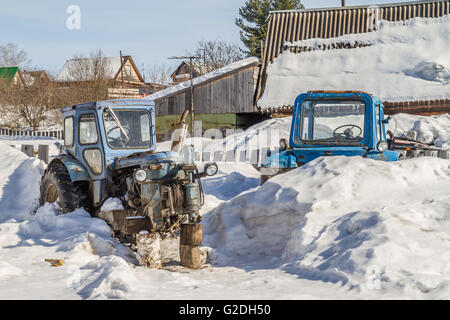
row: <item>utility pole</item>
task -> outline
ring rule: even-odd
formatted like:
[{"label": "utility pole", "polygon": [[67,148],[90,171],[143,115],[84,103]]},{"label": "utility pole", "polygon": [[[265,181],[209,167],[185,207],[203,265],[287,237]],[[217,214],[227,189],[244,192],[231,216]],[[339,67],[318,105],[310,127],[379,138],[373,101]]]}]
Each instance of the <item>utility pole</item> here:
[{"label": "utility pole", "polygon": [[200,56],[183,56],[179,57],[171,57],[167,59],[173,59],[182,60],[189,59],[190,73],[190,84],[191,104],[190,108],[191,118],[191,137],[195,136],[194,135],[194,100],[193,79],[193,60],[195,59],[199,59],[202,57]]},{"label": "utility pole", "polygon": [[120,55],[121,67],[120,71],[121,69],[121,75],[122,89],[124,86],[123,73],[123,69],[124,65],[122,52],[120,49]]},{"label": "utility pole", "polygon": [[345,0],[341,0],[341,6],[343,7],[347,6],[345,4]]},{"label": "utility pole", "polygon": [[[205,68],[205,69],[209,69],[206,66],[206,52],[209,50],[205,48],[201,48],[198,50],[203,52],[203,64]],[[201,69],[200,72],[202,76],[203,74],[202,70]]]}]

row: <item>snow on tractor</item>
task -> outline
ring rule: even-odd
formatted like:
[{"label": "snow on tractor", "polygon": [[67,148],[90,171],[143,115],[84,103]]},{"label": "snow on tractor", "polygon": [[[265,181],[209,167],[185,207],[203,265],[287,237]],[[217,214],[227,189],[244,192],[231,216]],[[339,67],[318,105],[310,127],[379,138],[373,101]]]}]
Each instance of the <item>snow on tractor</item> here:
[{"label": "snow on tractor", "polygon": [[296,98],[293,113],[289,142],[285,139],[281,139],[279,149],[275,152],[268,150],[266,158],[258,169],[261,173],[261,184],[276,174],[296,168],[321,156],[361,156],[365,158],[387,161],[395,161],[422,156],[438,156],[446,159],[450,158],[448,150],[442,150],[435,148],[430,144],[425,144],[411,138],[396,138],[389,130],[386,134],[385,126],[389,121],[390,117],[384,119],[384,107],[382,102],[376,97],[368,93],[357,91],[311,91],[300,95]]},{"label": "snow on tractor", "polygon": [[[64,127],[64,150],[50,162],[42,178],[40,204],[57,202],[65,214],[77,208],[85,208],[91,215],[105,220],[112,228],[116,237],[136,251],[138,261],[146,266],[156,268],[162,267],[160,248],[160,240],[180,229],[180,255],[181,265],[192,268],[200,268],[200,253],[199,246],[202,240],[202,228],[199,211],[204,201],[201,178],[207,175],[215,175],[218,169],[216,163],[207,163],[201,174],[193,158],[192,146],[183,146],[183,138],[172,144],[172,151],[156,152],[155,115],[154,102],[146,100],[112,100],[70,106],[62,108]],[[102,204],[111,197],[121,199],[123,207],[116,210],[101,211]],[[180,123],[181,137],[185,137],[187,126],[185,122],[186,111]]]}]

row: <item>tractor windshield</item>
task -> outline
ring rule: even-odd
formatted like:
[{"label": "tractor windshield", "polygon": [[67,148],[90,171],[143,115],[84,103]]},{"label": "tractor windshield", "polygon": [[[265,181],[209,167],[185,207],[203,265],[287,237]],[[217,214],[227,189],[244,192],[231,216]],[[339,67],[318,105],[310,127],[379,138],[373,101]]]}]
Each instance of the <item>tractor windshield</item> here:
[{"label": "tractor windshield", "polygon": [[127,110],[106,108],[103,112],[103,118],[106,137],[108,145],[114,149],[146,149],[151,147],[150,124],[150,114],[145,110]]},{"label": "tractor windshield", "polygon": [[322,101],[306,101],[302,104],[301,139],[312,142],[329,142],[343,144],[349,144],[360,143],[363,139],[364,135],[365,105],[364,101],[352,101],[332,100]]}]

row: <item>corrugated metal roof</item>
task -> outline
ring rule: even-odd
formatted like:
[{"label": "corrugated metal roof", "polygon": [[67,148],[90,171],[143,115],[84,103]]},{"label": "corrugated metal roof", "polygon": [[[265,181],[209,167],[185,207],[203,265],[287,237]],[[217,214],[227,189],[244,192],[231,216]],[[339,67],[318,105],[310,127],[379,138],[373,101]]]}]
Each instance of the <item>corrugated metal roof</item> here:
[{"label": "corrugated metal roof", "polygon": [[276,11],[270,13],[268,19],[268,26],[266,38],[263,50],[261,73],[259,79],[256,97],[258,100],[261,95],[264,88],[266,67],[284,50],[283,46],[285,42],[291,42],[316,38],[332,38],[341,36],[347,34],[364,33],[376,30],[376,21],[382,20],[393,21],[403,21],[417,17],[426,17],[428,18],[439,17],[450,13],[450,0],[434,0],[432,1],[419,1],[389,4],[331,8]]}]

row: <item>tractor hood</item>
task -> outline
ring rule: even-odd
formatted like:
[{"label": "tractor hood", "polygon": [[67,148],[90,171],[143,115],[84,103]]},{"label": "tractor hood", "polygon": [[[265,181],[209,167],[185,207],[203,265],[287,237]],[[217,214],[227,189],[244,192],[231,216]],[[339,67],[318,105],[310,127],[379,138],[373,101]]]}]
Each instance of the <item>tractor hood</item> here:
[{"label": "tractor hood", "polygon": [[182,164],[185,162],[182,154],[170,151],[156,152],[151,151],[147,152],[135,153],[125,157],[117,158],[114,162],[112,166],[113,169],[118,169],[130,167],[138,165],[147,164],[158,164],[167,163]]}]

